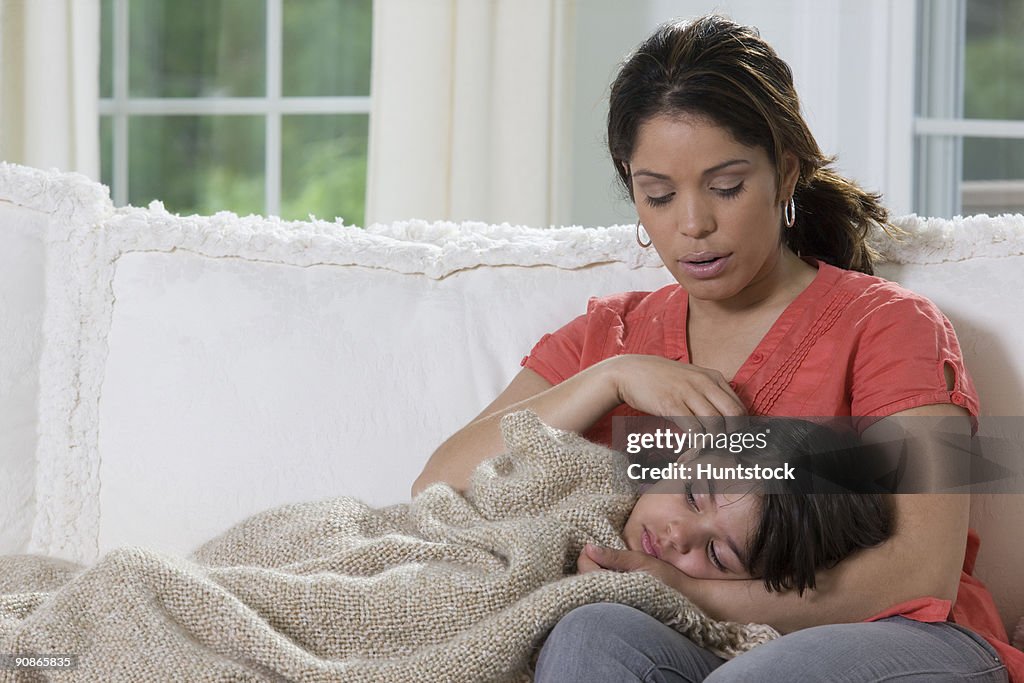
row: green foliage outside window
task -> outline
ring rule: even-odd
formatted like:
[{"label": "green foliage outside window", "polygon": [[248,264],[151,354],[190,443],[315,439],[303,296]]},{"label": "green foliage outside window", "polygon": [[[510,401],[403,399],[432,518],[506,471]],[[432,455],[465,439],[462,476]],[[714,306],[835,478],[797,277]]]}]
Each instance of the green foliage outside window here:
[{"label": "green foliage outside window", "polygon": [[[1024,121],[1024,76],[1024,3],[1019,0],[969,0],[966,9],[967,19],[964,70],[964,118],[1015,120]],[[964,180],[1024,179],[1024,140],[1010,140],[991,138],[965,138],[963,150]]]},{"label": "green foliage outside window", "polygon": [[[302,220],[313,214],[321,218],[343,217],[347,224],[363,225],[368,123],[367,113],[318,113],[281,116],[281,150],[265,150],[265,117],[256,115],[133,115],[128,118],[128,204],[143,205],[159,198],[171,212],[205,214],[227,209],[241,214],[266,212],[265,154],[280,154],[280,216]],[[133,98],[262,97],[266,95],[268,26],[265,0],[128,0],[128,96]],[[372,0],[282,0],[281,94],[285,97],[369,96]],[[113,97],[113,0],[102,0],[101,97]],[[102,181],[113,184],[113,128],[110,117],[100,117]]]}]

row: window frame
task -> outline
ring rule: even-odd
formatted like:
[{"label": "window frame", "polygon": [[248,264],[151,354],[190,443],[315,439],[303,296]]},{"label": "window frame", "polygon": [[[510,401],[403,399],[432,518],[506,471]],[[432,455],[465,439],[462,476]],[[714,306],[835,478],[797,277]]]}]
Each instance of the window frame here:
[{"label": "window frame", "polygon": [[[964,187],[962,164],[962,139],[966,137],[1024,140],[1024,120],[963,118],[964,61],[963,55],[966,44],[966,0],[916,0],[918,42],[916,74],[917,89],[912,129],[914,142],[914,211],[921,215],[950,217],[962,214]],[[1008,181],[968,181],[979,187],[990,186],[994,190]],[[922,109],[941,110],[939,114],[921,115]]]},{"label": "window frame", "polygon": [[133,117],[188,115],[194,116],[255,115],[263,117],[265,125],[264,186],[264,214],[279,215],[281,205],[282,117],[288,115],[319,114],[371,114],[371,96],[320,96],[288,97],[282,95],[283,31],[283,0],[266,0],[266,88],[264,97],[137,98],[129,97],[129,0],[112,0],[112,44],[111,49],[112,97],[99,99],[99,125],[105,117],[111,117],[111,195],[116,207],[128,204],[129,182],[129,119]]}]

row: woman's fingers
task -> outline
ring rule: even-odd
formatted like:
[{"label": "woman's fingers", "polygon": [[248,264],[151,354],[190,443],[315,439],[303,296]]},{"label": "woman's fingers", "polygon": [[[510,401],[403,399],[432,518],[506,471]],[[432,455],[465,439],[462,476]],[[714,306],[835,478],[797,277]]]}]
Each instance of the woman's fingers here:
[{"label": "woman's fingers", "polygon": [[643,570],[648,568],[654,558],[635,551],[621,550],[588,544],[584,547],[583,554],[599,568],[621,572]]},{"label": "woman's fingers", "polygon": [[587,553],[586,546],[581,551],[577,561],[577,572],[580,574],[601,570],[603,568],[593,560]]},{"label": "woman's fingers", "polygon": [[655,356],[623,356],[617,381],[618,392],[621,399],[635,409],[653,415],[670,418],[698,417],[697,423],[692,426],[711,431],[728,430],[723,418],[746,415],[746,407],[720,372]]},{"label": "woman's fingers", "polygon": [[639,551],[615,549],[587,544],[581,554],[581,558],[586,557],[588,561],[599,569],[621,572],[643,572],[653,575],[664,583],[681,591],[685,581],[689,578],[686,574],[669,564]]},{"label": "woman's fingers", "polygon": [[[733,419],[746,414],[746,410],[731,388],[722,379],[722,383],[715,382],[700,391],[690,391],[681,398],[685,403],[685,413],[674,421],[684,428],[693,428],[710,433],[728,433],[742,427]],[[721,384],[725,385],[724,390]]]}]

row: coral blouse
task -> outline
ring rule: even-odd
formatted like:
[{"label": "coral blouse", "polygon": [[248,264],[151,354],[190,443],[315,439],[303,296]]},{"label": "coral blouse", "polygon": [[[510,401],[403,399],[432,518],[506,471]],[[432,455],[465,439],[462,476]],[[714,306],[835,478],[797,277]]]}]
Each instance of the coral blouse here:
[{"label": "coral blouse", "polygon": [[[860,431],[874,420],[919,406],[948,403],[961,406],[975,419],[979,408],[977,394],[965,366],[952,325],[930,301],[891,282],[813,261],[819,270],[814,280],[782,313],[729,383],[752,414],[787,416],[849,416]],[[590,300],[585,314],[541,338],[521,363],[554,385],[607,358],[623,354],[649,354],[689,363],[686,332],[688,295],[679,285],[670,285],[653,292],[629,292]],[[988,591],[971,573],[979,541],[971,530],[956,604],[928,597],[896,606],[871,620],[897,614],[921,621],[945,621],[948,617],[985,637],[998,650],[1014,681],[1024,682],[1024,653],[1009,646],[1007,635]],[[642,414],[623,404],[600,419],[585,435],[593,441],[610,445],[612,417]],[[952,370],[952,388],[947,387],[945,370]]]}]

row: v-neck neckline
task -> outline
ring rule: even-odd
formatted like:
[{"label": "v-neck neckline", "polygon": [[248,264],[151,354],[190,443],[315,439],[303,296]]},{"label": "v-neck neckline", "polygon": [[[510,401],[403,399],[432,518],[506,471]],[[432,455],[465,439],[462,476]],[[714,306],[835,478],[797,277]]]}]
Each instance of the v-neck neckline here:
[{"label": "v-neck neckline", "polygon": [[[818,270],[812,280],[783,310],[729,380],[729,384],[735,388],[746,383],[755,372],[764,366],[766,361],[773,356],[796,322],[800,320],[809,308],[809,304],[818,298],[819,292],[828,287],[835,278],[831,277],[835,268],[825,263],[812,259],[806,260]],[[687,332],[689,308],[689,294],[680,286],[676,293],[681,300],[679,304],[680,315],[679,324],[668,326],[668,331],[671,336],[667,341],[668,347],[676,351],[673,355],[683,362],[690,363],[690,352]]]}]

